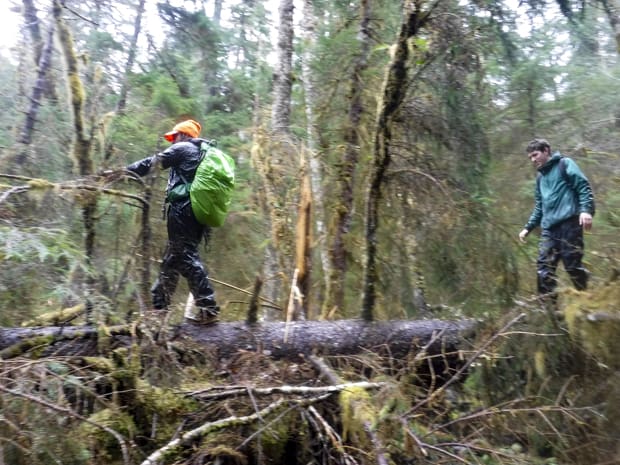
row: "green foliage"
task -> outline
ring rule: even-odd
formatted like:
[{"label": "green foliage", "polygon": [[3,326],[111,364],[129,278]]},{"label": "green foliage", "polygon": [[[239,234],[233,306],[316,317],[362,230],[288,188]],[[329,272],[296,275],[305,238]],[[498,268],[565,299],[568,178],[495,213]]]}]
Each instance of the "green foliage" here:
[{"label": "green foliage", "polygon": [[[515,293],[518,289],[519,281],[516,259],[509,247],[507,238],[503,231],[497,229],[490,217],[471,213],[468,222],[444,222],[429,230],[428,234],[421,238],[425,245],[419,257],[426,281],[426,285],[432,302],[451,304],[459,303],[467,308],[468,315],[487,316],[497,308],[505,308],[511,305]],[[494,270],[493,275],[480,274],[475,270]]]},{"label": "green foliage", "polygon": [[84,272],[84,259],[82,250],[64,230],[35,227],[29,228],[22,228],[2,226],[0,230],[0,260],[2,264],[0,268],[0,297],[7,309],[12,308],[12,312],[3,312],[0,321],[2,325],[11,326],[28,319],[43,307],[63,301],[71,292],[67,282],[73,273]]},{"label": "green foliage", "polygon": [[98,63],[103,62],[114,51],[123,51],[123,45],[114,38],[113,35],[108,32],[95,30],[89,36],[86,44],[89,51],[93,54],[91,58],[94,61]]},{"label": "green foliage", "polygon": [[112,408],[101,410],[91,415],[89,419],[92,423],[83,423],[76,432],[78,436],[93,456],[97,458],[97,463],[120,463],[122,458],[120,446],[116,438],[102,428],[105,427],[115,431],[125,438],[132,439],[138,431],[131,416],[124,412]]},{"label": "green foliage", "polygon": [[13,144],[15,134],[10,130],[17,120],[18,116],[16,112],[17,108],[15,104],[15,96],[18,76],[16,66],[9,61],[5,56],[0,55],[0,106],[4,109],[0,114],[0,145],[2,148],[9,147]]},{"label": "green foliage", "polygon": [[152,99],[150,103],[156,107],[160,108],[166,114],[174,115],[177,114],[184,115],[199,114],[198,109],[197,100],[188,95],[186,96],[181,96],[179,91],[178,84],[173,81],[170,77],[161,75],[157,78],[153,84],[153,90]]}]

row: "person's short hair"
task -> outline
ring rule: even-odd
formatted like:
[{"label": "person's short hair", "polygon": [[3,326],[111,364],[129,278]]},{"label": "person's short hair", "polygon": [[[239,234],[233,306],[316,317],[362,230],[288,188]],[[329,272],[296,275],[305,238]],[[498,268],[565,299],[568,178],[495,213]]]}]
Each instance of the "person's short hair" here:
[{"label": "person's short hair", "polygon": [[536,151],[545,151],[545,149],[551,150],[549,142],[545,139],[541,138],[532,139],[528,144],[526,148],[526,155]]}]

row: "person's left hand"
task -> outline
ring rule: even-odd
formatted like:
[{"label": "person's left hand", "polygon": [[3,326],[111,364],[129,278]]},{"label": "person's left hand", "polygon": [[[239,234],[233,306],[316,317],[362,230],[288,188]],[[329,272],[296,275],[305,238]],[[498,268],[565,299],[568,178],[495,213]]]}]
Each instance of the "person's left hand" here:
[{"label": "person's left hand", "polygon": [[591,230],[592,226],[592,216],[591,214],[586,212],[582,212],[579,217],[579,224],[583,227],[584,231],[588,231]]}]

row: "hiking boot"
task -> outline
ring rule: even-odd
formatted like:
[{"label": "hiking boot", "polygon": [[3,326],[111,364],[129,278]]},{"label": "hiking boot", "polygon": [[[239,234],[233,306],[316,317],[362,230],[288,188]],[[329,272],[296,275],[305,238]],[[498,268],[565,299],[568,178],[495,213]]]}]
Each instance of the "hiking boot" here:
[{"label": "hiking boot", "polygon": [[198,308],[198,312],[190,315],[186,313],[185,317],[186,321],[194,324],[205,325],[209,325],[218,322],[219,318],[219,307],[217,306]]}]

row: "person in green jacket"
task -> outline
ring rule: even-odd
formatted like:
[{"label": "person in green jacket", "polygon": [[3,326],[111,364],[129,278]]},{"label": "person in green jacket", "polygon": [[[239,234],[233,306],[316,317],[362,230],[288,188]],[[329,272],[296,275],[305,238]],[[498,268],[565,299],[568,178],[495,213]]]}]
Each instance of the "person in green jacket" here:
[{"label": "person in green jacket", "polygon": [[538,172],[536,183],[534,208],[529,219],[519,234],[519,238],[523,243],[531,231],[540,225],[542,230],[537,261],[537,288],[540,295],[554,302],[558,299],[555,292],[557,285],[556,271],[560,259],[577,290],[587,289],[588,273],[582,263],[584,251],[583,231],[591,230],[595,207],[593,191],[589,182],[574,160],[563,156],[558,151],[552,154],[549,142],[544,139],[534,139],[527,145],[526,152],[529,159],[534,165]]}]

